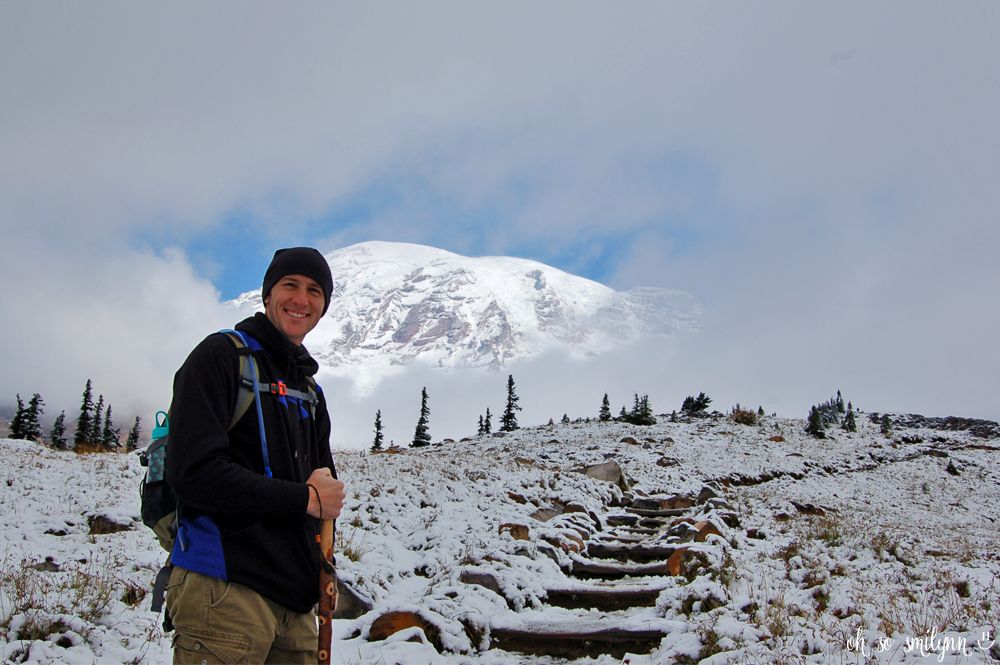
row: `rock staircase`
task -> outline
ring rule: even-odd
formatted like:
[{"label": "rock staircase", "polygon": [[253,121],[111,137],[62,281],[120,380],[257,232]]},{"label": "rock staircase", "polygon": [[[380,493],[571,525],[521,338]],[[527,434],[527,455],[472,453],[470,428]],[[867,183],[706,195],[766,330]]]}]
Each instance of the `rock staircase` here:
[{"label": "rock staircase", "polygon": [[[559,510],[540,509],[532,516],[543,524],[560,516],[566,529],[562,540],[543,535],[535,551],[540,556],[549,555],[562,566],[563,578],[550,584],[539,608],[517,611],[512,601],[506,598],[510,611],[493,617],[486,629],[488,648],[531,655],[571,659],[609,655],[623,660],[628,654],[650,654],[670,632],[671,622],[655,609],[662,591],[674,585],[673,577],[682,576],[689,580],[707,571],[708,559],[702,551],[714,548],[711,537],[724,537],[725,530],[740,527],[736,513],[707,486],[696,496],[636,496],[629,493],[623,503],[600,516],[580,506],[560,506]],[[377,641],[406,628],[420,627],[434,646],[440,649],[436,628],[415,612],[390,612],[378,618],[370,627],[368,639]],[[465,571],[459,578],[462,583],[480,585],[503,597],[499,582],[490,575]],[[532,541],[531,529],[526,524],[503,524],[499,529],[517,540]],[[482,628],[466,626],[471,635]],[[567,554],[559,556],[557,547]]]},{"label": "rock staircase", "polygon": [[[597,532],[586,541],[582,550],[570,556],[571,563],[564,567],[565,583],[552,585],[547,591],[543,609],[494,618],[489,631],[491,648],[526,654],[566,658],[597,657],[606,654],[622,659],[628,654],[646,654],[657,648],[668,633],[666,622],[654,610],[660,593],[669,585],[671,576],[690,574],[687,544],[693,541],[705,542],[710,535],[721,535],[722,524],[704,519],[706,504],[716,496],[709,490],[698,497],[644,497],[631,499],[621,512],[603,517],[605,529]],[[736,519],[733,514],[724,516],[730,524]],[[565,615],[558,615],[552,608],[565,610]],[[728,507],[718,501],[718,508]],[[554,621],[553,616],[566,616]]]}]

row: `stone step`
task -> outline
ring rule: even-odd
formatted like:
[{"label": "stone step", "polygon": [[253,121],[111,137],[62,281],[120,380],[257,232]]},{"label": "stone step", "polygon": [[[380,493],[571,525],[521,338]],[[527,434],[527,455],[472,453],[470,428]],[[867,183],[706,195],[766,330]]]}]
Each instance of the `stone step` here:
[{"label": "stone step", "polygon": [[640,518],[636,515],[619,515],[613,515],[606,517],[605,521],[608,527],[613,527],[634,526],[638,524]]},{"label": "stone step", "polygon": [[672,547],[645,545],[604,543],[591,541],[587,544],[586,553],[591,559],[614,559],[620,561],[629,561],[641,563],[660,562],[666,562],[676,549]]},{"label": "stone step", "polygon": [[580,630],[567,626],[562,628],[552,627],[546,630],[494,627],[490,631],[491,647],[524,654],[572,659],[588,657],[596,659],[606,654],[621,660],[628,653],[648,653],[658,647],[667,633],[659,630],[614,627]]},{"label": "stone step", "polygon": [[610,544],[616,544],[635,545],[644,543],[649,540],[649,536],[659,533],[658,531],[647,534],[627,532],[622,533],[616,530],[597,534],[589,541],[607,545]]},{"label": "stone step", "polygon": [[547,591],[546,604],[567,609],[593,609],[606,612],[611,612],[638,607],[654,607],[660,592],[661,588],[645,589],[633,588],[629,589],[619,588],[583,588],[579,589],[551,589]]},{"label": "stone step", "polygon": [[566,571],[568,575],[580,579],[620,579],[626,577],[666,576],[670,574],[666,560],[660,563],[644,564],[634,564],[602,562],[573,557],[571,567]]},{"label": "stone step", "polygon": [[616,528],[611,531],[604,532],[604,534],[622,534],[632,536],[646,537],[659,535],[665,530],[666,526],[661,526],[657,528],[634,526],[629,527],[620,527]]},{"label": "stone step", "polygon": [[683,516],[689,513],[691,510],[682,508],[672,509],[647,509],[626,507],[625,511],[630,514],[642,517],[658,517],[662,518]]}]

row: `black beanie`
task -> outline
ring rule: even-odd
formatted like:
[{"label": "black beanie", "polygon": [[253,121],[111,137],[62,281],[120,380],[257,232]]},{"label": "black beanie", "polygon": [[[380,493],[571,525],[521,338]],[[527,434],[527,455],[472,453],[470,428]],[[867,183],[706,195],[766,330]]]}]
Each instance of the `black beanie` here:
[{"label": "black beanie", "polygon": [[294,274],[306,276],[316,281],[323,290],[325,301],[323,311],[324,316],[329,306],[332,293],[333,283],[329,264],[320,252],[313,248],[307,247],[296,247],[277,250],[263,278],[262,298],[266,299],[274,285],[284,276]]}]

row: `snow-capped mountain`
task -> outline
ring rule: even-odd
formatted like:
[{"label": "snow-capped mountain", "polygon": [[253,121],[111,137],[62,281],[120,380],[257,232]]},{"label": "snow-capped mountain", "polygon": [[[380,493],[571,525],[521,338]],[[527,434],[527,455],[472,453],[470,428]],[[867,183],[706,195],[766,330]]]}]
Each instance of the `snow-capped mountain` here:
[{"label": "snow-capped mountain", "polygon": [[[534,261],[509,257],[465,257],[443,250],[417,244],[367,241],[325,254],[333,272],[334,291],[329,311],[307,340],[310,351],[323,367],[338,375],[349,369],[356,379],[359,371],[371,380],[415,361],[443,367],[502,367],[514,360],[530,358],[548,350],[561,349],[573,354],[594,355],[648,335],[665,335],[697,329],[701,307],[686,292],[657,288],[641,288],[622,292]],[[262,308],[259,290],[235,298],[233,305],[246,310]]]}]

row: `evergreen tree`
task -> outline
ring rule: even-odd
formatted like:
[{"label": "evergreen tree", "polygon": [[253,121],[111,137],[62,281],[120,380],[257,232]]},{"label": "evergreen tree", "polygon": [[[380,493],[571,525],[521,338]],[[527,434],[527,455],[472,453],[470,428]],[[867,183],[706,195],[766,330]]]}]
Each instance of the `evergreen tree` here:
[{"label": "evergreen tree", "polygon": [[676,409],[671,414],[671,422],[674,423],[678,422],[678,418]]},{"label": "evergreen tree", "polygon": [[380,409],[377,411],[374,423],[374,431],[375,435],[371,449],[372,452],[377,452],[382,450],[382,444],[384,439],[382,422]]},{"label": "evergreen tree", "polygon": [[516,415],[516,411],[520,411],[521,407],[518,404],[519,399],[515,392],[515,386],[513,376],[509,374],[507,385],[507,403],[504,413],[501,418],[501,431],[508,432],[514,431],[519,428]]},{"label": "evergreen tree", "polygon": [[65,426],[65,411],[63,410],[54,422],[50,434],[50,441],[53,448],[57,450],[65,450],[67,447],[67,442],[65,438],[66,427]]},{"label": "evergreen tree", "polygon": [[112,409],[110,404],[106,408],[103,427],[100,440],[103,446],[107,449],[112,450],[118,448],[120,442],[118,437],[121,430],[114,428],[112,418]]},{"label": "evergreen tree", "polygon": [[130,430],[126,442],[126,451],[130,452],[135,450],[138,448],[141,437],[141,418],[137,416],[134,421],[133,425]]},{"label": "evergreen tree", "polygon": [[838,412],[842,414],[846,412],[845,407],[844,401],[841,394],[841,390],[837,390],[836,405]]},{"label": "evergreen tree", "polygon": [[806,432],[818,438],[825,438],[825,427],[820,409],[814,405],[810,411]]},{"label": "evergreen tree", "polygon": [[697,397],[690,396],[686,397],[682,405],[682,411],[691,414],[704,412],[712,401],[713,400],[701,391]]},{"label": "evergreen tree", "polygon": [[762,417],[765,416],[765,411],[764,411],[762,406],[759,406],[757,413],[758,417]]},{"label": "evergreen tree", "polygon": [[18,392],[16,395],[16,409],[15,414],[9,426],[9,438],[14,439],[23,439],[24,422],[26,407]]},{"label": "evergreen tree", "polygon": [[561,423],[565,425],[566,424],[570,424],[570,419],[567,414],[564,413],[564,414],[561,420]]},{"label": "evergreen tree", "polygon": [[843,426],[844,430],[852,433],[857,432],[857,426],[855,414],[853,410],[849,408],[846,415]]},{"label": "evergreen tree", "polygon": [[484,423],[484,434],[492,434],[492,415],[490,410],[488,406],[486,413]]},{"label": "evergreen tree", "polygon": [[611,415],[609,399],[606,392],[603,397],[602,404],[599,413],[599,422],[607,422],[611,420]]},{"label": "evergreen tree", "polygon": [[481,436],[486,433],[484,423],[484,419],[482,414],[480,414],[478,419],[477,436]]},{"label": "evergreen tree", "polygon": [[82,444],[86,443],[90,437],[92,430],[92,418],[91,413],[94,407],[92,399],[92,381],[88,378],[85,388],[82,399],[80,414],[77,420],[76,431],[74,437],[74,444],[76,448]]},{"label": "evergreen tree", "polygon": [[40,441],[42,437],[42,432],[40,422],[40,416],[44,411],[44,403],[39,393],[34,393],[25,410],[21,425],[21,438],[26,440],[35,441]]},{"label": "evergreen tree", "polygon": [[627,421],[628,419],[628,414],[624,406],[623,405],[620,411],[618,419],[621,421]]},{"label": "evergreen tree", "polygon": [[102,420],[104,408],[104,398],[101,394],[94,408],[94,416],[91,426],[91,430],[88,436],[88,442],[95,444],[101,443],[103,439],[103,422]]},{"label": "evergreen tree", "polygon": [[429,408],[427,404],[428,398],[425,386],[422,391],[420,414],[412,443],[412,447],[421,447],[429,445],[431,441],[428,428]]},{"label": "evergreen tree", "polygon": [[883,414],[882,418],[880,422],[880,430],[881,434],[887,437],[891,437],[893,433],[892,424],[891,420],[887,414]]},{"label": "evergreen tree", "polygon": [[648,426],[652,425],[656,423],[656,419],[653,414],[648,395],[644,395],[640,400],[638,410],[636,416],[635,423],[639,425]]},{"label": "evergreen tree", "polygon": [[632,411],[624,415],[623,419],[632,424],[646,426],[651,425],[656,423],[649,401],[648,394],[640,397],[635,393],[634,404]]}]

